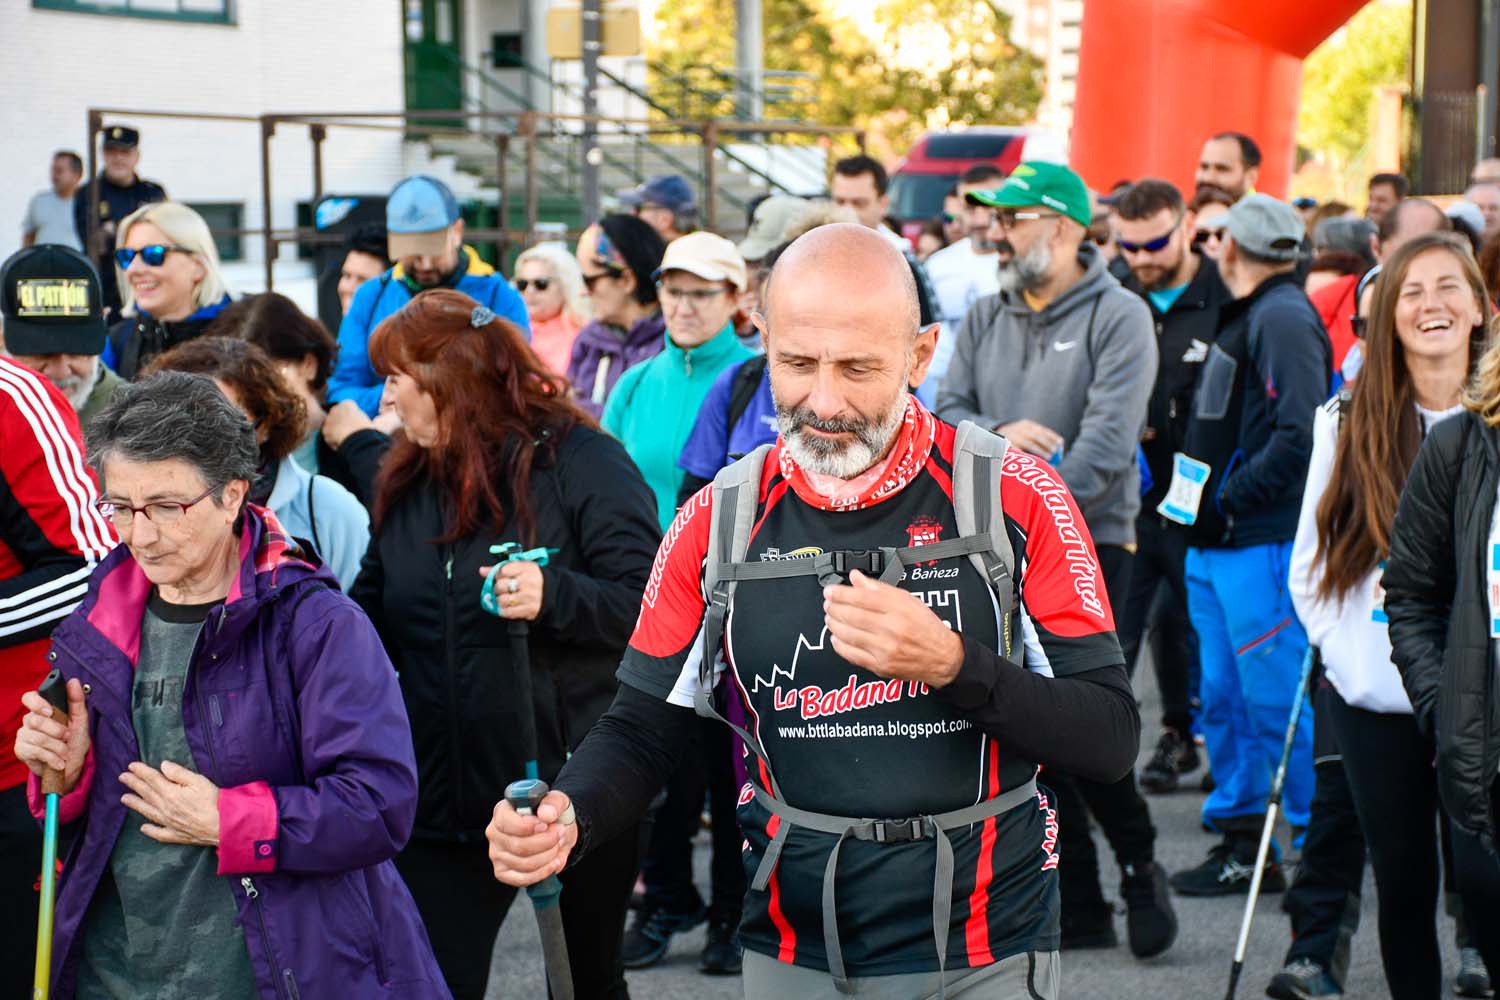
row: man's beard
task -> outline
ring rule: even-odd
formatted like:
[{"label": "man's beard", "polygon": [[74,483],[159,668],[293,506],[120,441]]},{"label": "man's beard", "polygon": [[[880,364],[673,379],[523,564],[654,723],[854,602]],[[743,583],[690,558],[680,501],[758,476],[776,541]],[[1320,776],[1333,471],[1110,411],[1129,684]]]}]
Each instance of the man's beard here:
[{"label": "man's beard", "polygon": [[71,376],[53,383],[62,392],[76,411],[82,410],[98,379],[100,368],[100,357],[93,356],[89,372],[81,377]]},{"label": "man's beard", "polygon": [[[776,407],[778,431],[791,457],[803,470],[812,474],[846,480],[853,479],[869,469],[884,455],[901,428],[907,410],[907,392],[903,389],[893,400],[886,412],[876,419],[822,419],[805,407],[785,407],[778,401]],[[807,427],[827,432],[853,434],[853,441],[839,441],[805,433]]]},{"label": "man's beard", "polygon": [[1182,266],[1183,258],[1179,257],[1178,261],[1170,267],[1152,264],[1138,269],[1132,269],[1137,279],[1146,291],[1161,291],[1172,287]]},{"label": "man's beard", "polygon": [[970,231],[969,236],[972,248],[975,252],[987,254],[997,251],[999,243],[989,238],[987,234],[988,226],[976,227]]},{"label": "man's beard", "polygon": [[999,268],[999,283],[1002,290],[1012,294],[1023,291],[1035,292],[1046,286],[1053,261],[1053,253],[1049,246],[1040,241],[1025,253],[1012,256],[1009,260],[1002,259]]}]

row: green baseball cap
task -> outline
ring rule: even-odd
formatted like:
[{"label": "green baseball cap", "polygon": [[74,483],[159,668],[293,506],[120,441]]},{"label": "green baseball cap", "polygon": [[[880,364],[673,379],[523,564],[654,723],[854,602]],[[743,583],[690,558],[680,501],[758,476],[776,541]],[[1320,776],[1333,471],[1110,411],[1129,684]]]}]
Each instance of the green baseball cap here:
[{"label": "green baseball cap", "polygon": [[1028,161],[1018,165],[1007,178],[1003,186],[996,190],[969,192],[968,201],[997,208],[1013,208],[1039,206],[1050,208],[1086,227],[1092,222],[1092,209],[1089,193],[1081,177],[1065,165],[1039,161]]}]

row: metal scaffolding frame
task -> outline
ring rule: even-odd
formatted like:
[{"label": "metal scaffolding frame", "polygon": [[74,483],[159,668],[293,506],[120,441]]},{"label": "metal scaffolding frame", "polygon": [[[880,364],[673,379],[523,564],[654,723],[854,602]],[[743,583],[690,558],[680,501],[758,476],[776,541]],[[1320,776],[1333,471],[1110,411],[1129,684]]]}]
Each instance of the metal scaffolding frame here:
[{"label": "metal scaffolding frame", "polygon": [[[624,118],[530,111],[405,110],[392,112],[272,113],[254,115],[100,107],[87,110],[87,145],[88,177],[98,177],[100,140],[106,117],[155,118],[259,125],[261,181],[261,226],[214,232],[218,235],[258,236],[262,239],[265,289],[273,289],[273,269],[282,243],[327,244],[343,240],[309,227],[275,230],[272,219],[273,190],[271,140],[281,126],[306,127],[312,162],[312,202],[316,203],[324,192],[323,144],[330,128],[364,129],[433,135],[472,136],[486,134],[473,127],[457,128],[448,123],[458,119],[477,124],[493,123],[503,126],[487,136],[495,142],[501,225],[465,230],[475,241],[497,243],[503,255],[513,243],[530,245],[537,231],[539,207],[536,149],[538,140],[555,134],[558,124],[615,128],[640,133],[697,137],[701,145],[706,183],[705,219],[715,218],[717,178],[716,151],[724,133],[807,135],[830,141],[837,136],[851,136],[862,152],[866,144],[866,131],[853,127],[721,119],[703,120]],[[509,197],[506,164],[513,140],[524,143],[526,227],[518,231],[504,226]],[[92,246],[99,223],[97,199],[87,213],[87,246]],[[540,126],[545,123],[553,129],[545,133]]]}]

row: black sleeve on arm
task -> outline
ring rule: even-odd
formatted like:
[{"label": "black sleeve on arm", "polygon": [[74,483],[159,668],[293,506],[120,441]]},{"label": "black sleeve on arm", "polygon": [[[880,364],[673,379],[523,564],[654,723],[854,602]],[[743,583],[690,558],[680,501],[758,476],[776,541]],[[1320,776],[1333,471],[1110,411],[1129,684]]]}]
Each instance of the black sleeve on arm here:
[{"label": "black sleeve on arm", "polygon": [[1121,664],[1080,671],[1058,679],[1019,668],[969,637],[963,637],[965,658],[957,678],[937,693],[998,742],[1027,760],[1096,781],[1114,782],[1130,771],[1139,752],[1140,714],[1127,676]]},{"label": "black sleeve on arm", "polygon": [[1413,707],[1415,723],[1423,736],[1434,736],[1436,703],[1442,683],[1448,643],[1448,632],[1458,586],[1459,556],[1453,542],[1457,485],[1461,478],[1464,449],[1471,416],[1463,414],[1439,423],[1424,441],[1403,490],[1390,538],[1390,551],[1382,578],[1393,658]]},{"label": "black sleeve on arm", "polygon": [[381,461],[392,444],[392,438],[373,428],[365,428],[349,435],[341,444],[337,450],[338,455],[347,463],[350,481],[352,488],[358,499],[368,507],[372,505],[375,494],[374,482],[379,471]]},{"label": "black sleeve on arm", "polygon": [[691,472],[684,472],[683,480],[676,497],[676,504],[679,508],[699,492],[705,486],[710,484],[713,480],[700,477]]},{"label": "black sleeve on arm", "polygon": [[555,784],[573,803],[580,832],[577,846],[570,856],[570,866],[587,853],[591,845],[609,841],[639,819],[671,775],[695,725],[697,716],[693,709],[678,706],[622,683],[609,710],[601,717],[562,769]]}]

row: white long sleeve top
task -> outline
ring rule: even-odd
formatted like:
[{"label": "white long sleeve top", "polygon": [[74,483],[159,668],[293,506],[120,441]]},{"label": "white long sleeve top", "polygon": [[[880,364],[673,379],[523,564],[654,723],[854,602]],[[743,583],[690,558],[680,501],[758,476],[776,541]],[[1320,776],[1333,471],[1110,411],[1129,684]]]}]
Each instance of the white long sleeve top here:
[{"label": "white long sleeve top", "polygon": [[[1290,566],[1289,587],[1296,612],[1306,631],[1310,642],[1321,649],[1326,674],[1341,697],[1350,705],[1373,712],[1410,714],[1412,709],[1391,654],[1383,592],[1379,586],[1380,566],[1340,599],[1322,600],[1316,595],[1323,565],[1316,558],[1318,546],[1316,510],[1331,477],[1339,425],[1339,402],[1336,396],[1317,410],[1314,421],[1313,446]],[[1460,412],[1461,406],[1444,411],[1432,411],[1417,407],[1425,433],[1434,423]]]}]

